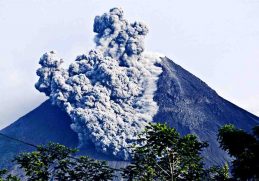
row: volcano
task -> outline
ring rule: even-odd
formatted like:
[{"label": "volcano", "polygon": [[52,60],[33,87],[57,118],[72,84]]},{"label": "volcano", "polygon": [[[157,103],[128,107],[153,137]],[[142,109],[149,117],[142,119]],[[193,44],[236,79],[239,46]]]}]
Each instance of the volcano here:
[{"label": "volcano", "polygon": [[[209,146],[203,153],[207,165],[219,164],[223,164],[230,159],[226,153],[220,149],[217,140],[217,132],[220,127],[226,124],[233,124],[239,128],[250,131],[253,126],[259,124],[259,119],[258,117],[235,105],[221,97],[205,83],[166,57],[163,57],[160,65],[163,71],[158,80],[158,88],[155,94],[154,99],[157,103],[159,107],[158,113],[154,117],[154,122],[165,123],[175,128],[183,135],[190,133],[197,135],[199,139],[208,142]],[[67,113],[61,110],[57,106],[53,106],[48,99],[38,107],[22,117],[9,126],[1,130],[1,133],[32,143],[36,145],[45,144],[50,141],[56,142],[71,147],[77,147],[79,141],[76,133],[70,129],[71,120]],[[35,148],[16,142],[12,142],[8,139],[0,138],[0,166],[5,167],[10,166],[12,158],[20,152],[31,151]],[[116,167],[121,167],[127,163],[117,158],[112,155],[111,156],[96,152],[94,145],[90,145],[82,153],[97,159],[107,160]]]},{"label": "volcano", "polygon": [[[125,166],[130,158],[130,146],[148,123],[153,122],[165,123],[174,128],[183,135],[190,133],[198,136],[199,140],[209,142],[209,147],[202,153],[207,166],[222,164],[231,159],[219,146],[217,139],[218,128],[226,124],[233,124],[237,127],[248,131],[259,123],[259,118],[226,100],[220,96],[204,82],[163,55],[144,52],[144,38],[148,31],[147,26],[139,22],[130,23],[124,18],[123,11],[118,8],[113,8],[109,12],[95,18],[94,27],[96,47],[88,53],[78,56],[75,61],[66,69],[61,66],[63,60],[59,58],[54,51],[47,52],[41,57],[39,62],[41,66],[37,71],[40,80],[35,84],[35,88],[50,98],[38,107],[19,119],[9,126],[1,130],[1,133],[36,145],[45,144],[50,141],[59,143],[71,147],[76,147],[80,149],[79,154],[87,155],[93,158],[108,161],[110,165],[117,168]],[[0,142],[0,167],[11,167],[13,157],[19,153],[33,150],[33,147],[1,137]]]}]

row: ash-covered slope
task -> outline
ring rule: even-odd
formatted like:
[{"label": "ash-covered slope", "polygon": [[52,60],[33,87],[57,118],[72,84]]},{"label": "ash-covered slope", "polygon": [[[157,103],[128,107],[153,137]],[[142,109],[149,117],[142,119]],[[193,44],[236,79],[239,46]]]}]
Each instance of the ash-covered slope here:
[{"label": "ash-covered slope", "polygon": [[154,100],[156,101],[159,107],[159,111],[154,118],[154,122],[160,122],[165,123],[175,128],[182,134],[192,133],[197,135],[201,140],[208,141],[210,147],[203,153],[206,159],[206,163],[210,165],[219,163],[221,164],[230,159],[228,155],[220,149],[217,140],[217,134],[218,130],[222,125],[231,123],[238,127],[250,132],[252,127],[259,123],[259,118],[243,109],[235,105],[221,97],[205,83],[198,78],[169,59],[165,57],[163,58],[161,64],[163,69],[163,73],[160,76],[158,83],[157,91],[154,96]]}]

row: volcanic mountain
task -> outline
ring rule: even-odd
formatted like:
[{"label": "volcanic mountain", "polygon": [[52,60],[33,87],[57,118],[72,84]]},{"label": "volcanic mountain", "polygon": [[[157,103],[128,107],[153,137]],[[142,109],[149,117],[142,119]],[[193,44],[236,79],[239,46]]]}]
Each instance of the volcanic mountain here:
[{"label": "volcanic mountain", "polygon": [[[152,53],[144,53],[144,38],[148,31],[147,26],[139,22],[130,23],[124,18],[122,9],[112,8],[109,12],[95,18],[94,27],[96,47],[88,53],[78,56],[74,62],[66,69],[61,66],[63,60],[59,58],[54,51],[47,52],[41,57],[39,62],[41,66],[37,71],[40,80],[35,84],[36,88],[50,98],[38,107],[1,131],[4,134],[37,145],[46,143],[50,141],[60,143],[70,147],[76,147],[80,149],[80,153],[97,159],[106,160],[112,165],[117,168],[127,164],[130,157],[130,146],[148,123],[153,122],[166,123],[170,126],[175,128],[183,135],[190,133],[197,135],[200,140],[209,142],[209,146],[203,153],[207,165],[222,164],[230,159],[226,153],[220,149],[217,140],[217,132],[220,127],[230,123],[247,131],[259,123],[259,118],[233,104],[221,97],[205,83],[171,60],[164,56]],[[0,137],[0,167],[9,167],[14,156],[21,152],[33,150],[29,145],[23,144],[7,138]]]},{"label": "volcanic mountain", "polygon": [[[154,99],[157,103],[159,107],[158,113],[154,117],[154,122],[166,123],[175,128],[182,134],[192,133],[197,135],[200,140],[208,141],[209,145],[208,149],[203,152],[207,165],[218,164],[222,164],[229,159],[226,153],[219,148],[216,137],[218,128],[223,125],[231,123],[245,130],[250,131],[252,127],[259,123],[259,118],[252,114],[235,105],[221,97],[205,83],[169,59],[164,57],[161,62],[163,72],[160,76],[158,82],[158,88],[155,94]],[[35,109],[19,119],[9,126],[1,130],[1,133],[35,144],[44,144],[50,141],[57,142],[72,147],[77,147],[79,141],[76,133],[70,129],[71,120],[67,113],[61,110],[56,106],[51,105],[50,101],[48,100]],[[34,150],[27,145],[1,138],[0,141],[0,166],[3,167],[9,165],[12,158],[20,152],[29,151]],[[125,163],[112,155],[108,156],[101,153],[96,152],[94,145],[89,144],[88,148],[83,153],[95,158],[107,160],[112,164],[120,166]]]}]

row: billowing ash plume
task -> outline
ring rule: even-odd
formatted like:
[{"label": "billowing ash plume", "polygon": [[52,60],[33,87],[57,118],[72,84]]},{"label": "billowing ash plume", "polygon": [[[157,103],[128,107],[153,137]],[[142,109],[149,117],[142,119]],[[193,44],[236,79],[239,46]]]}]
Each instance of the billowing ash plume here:
[{"label": "billowing ash plume", "polygon": [[156,90],[156,82],[161,71],[160,67],[156,65],[160,60],[159,55],[143,54],[144,48],[143,40],[148,31],[147,27],[144,24],[136,22],[132,24],[125,20],[121,9],[115,8],[109,12],[95,18],[94,25],[94,30],[97,34],[95,38],[96,48],[85,55],[78,56],[75,61],[66,69],[61,68],[62,59],[58,58],[55,52],[44,53],[39,62],[42,67],[37,70],[37,75],[40,77],[35,86],[39,91],[43,92],[49,97],[53,104],[57,105],[68,113],[72,120],[71,128],[77,133],[80,141],[80,146],[84,146],[90,142],[94,143],[97,150],[107,154],[112,154],[122,159],[128,159],[130,152],[129,147],[134,141],[147,123],[151,121],[158,109],[157,103],[153,101],[153,95]]},{"label": "billowing ash plume", "polygon": [[105,14],[101,16],[96,16],[94,22],[94,30],[97,34],[95,38],[95,41],[97,45],[97,49],[101,50],[104,54],[104,56],[109,56],[116,59],[120,61],[120,65],[124,65],[129,66],[141,57],[138,56],[144,51],[144,36],[148,33],[148,29],[146,25],[142,23],[136,22],[131,24],[126,20],[124,19],[122,9],[114,8],[109,11],[111,12]]}]

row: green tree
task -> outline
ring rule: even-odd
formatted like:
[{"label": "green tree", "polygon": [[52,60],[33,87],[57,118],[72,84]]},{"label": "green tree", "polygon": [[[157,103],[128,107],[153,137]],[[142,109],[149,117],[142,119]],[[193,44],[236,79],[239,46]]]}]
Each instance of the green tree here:
[{"label": "green tree", "polygon": [[230,155],[234,157],[234,159],[232,162],[232,174],[235,179],[240,180],[258,180],[259,178],[259,126],[257,126],[253,128],[253,134],[246,133],[246,132],[240,129],[238,129],[233,125],[225,125],[220,129],[218,134],[218,138],[221,148],[228,152]]},{"label": "green tree", "polygon": [[230,180],[229,172],[229,168],[228,163],[225,163],[222,167],[218,166],[213,166],[207,170],[207,175],[205,177],[206,180],[215,181],[225,181]]},{"label": "green tree", "polygon": [[28,181],[36,181],[59,180],[83,180],[88,181],[92,180],[99,181],[108,180],[112,180],[114,172],[114,169],[110,168],[106,163],[107,162],[93,160],[85,156],[73,157],[72,155],[78,151],[75,149],[71,149],[59,144],[50,143],[45,146],[38,146],[37,150],[33,152],[27,153],[23,153],[17,156],[15,160],[18,164],[24,171]]},{"label": "green tree", "polygon": [[0,171],[0,181],[20,181],[20,179],[16,176],[13,175],[7,172],[9,171],[7,169],[3,169],[1,170]]},{"label": "green tree", "polygon": [[198,141],[196,136],[189,134],[185,136],[181,137],[179,133],[173,128],[171,128],[164,124],[151,124],[146,127],[144,132],[139,137],[138,142],[140,146],[134,146],[133,150],[133,154],[132,163],[123,170],[123,177],[127,180],[172,180],[170,181],[179,180],[202,180],[203,176],[205,175],[205,171],[200,153],[203,148],[207,147],[207,143]]}]

